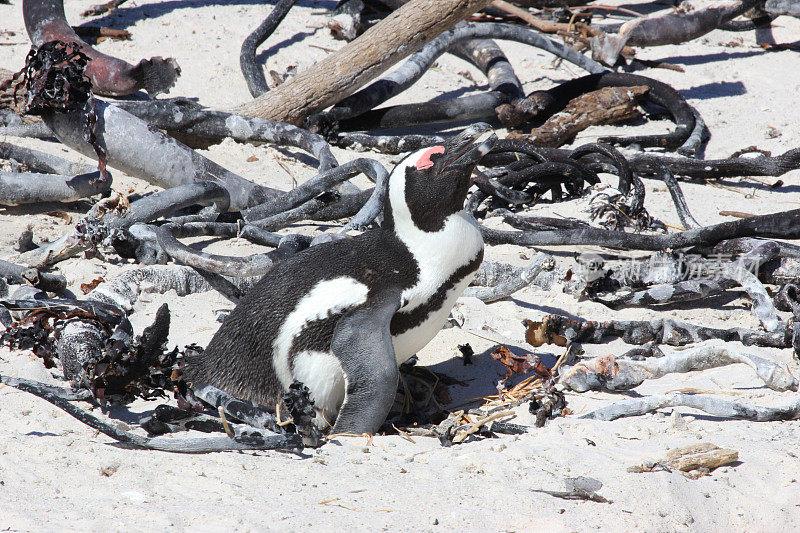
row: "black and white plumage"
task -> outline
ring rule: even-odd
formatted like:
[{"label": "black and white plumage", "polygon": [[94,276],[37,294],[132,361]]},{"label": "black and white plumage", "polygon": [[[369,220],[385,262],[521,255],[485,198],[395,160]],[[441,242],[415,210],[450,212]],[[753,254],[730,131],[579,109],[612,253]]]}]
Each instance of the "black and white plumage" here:
[{"label": "black and white plumage", "polygon": [[472,126],[445,146],[430,147],[408,155],[391,171],[382,227],[354,237],[314,246],[276,265],[240,300],[201,356],[188,362],[184,375],[190,383],[212,385],[238,397],[274,406],[295,379],[307,385],[317,413],[316,423],[325,429],[332,423],[334,432],[376,432],[385,419],[396,395],[399,365],[427,344],[441,328],[457,298],[472,280],[483,258],[483,242],[476,222],[462,210],[474,166],[496,141],[493,135],[479,146],[471,143],[489,128],[483,124]]}]

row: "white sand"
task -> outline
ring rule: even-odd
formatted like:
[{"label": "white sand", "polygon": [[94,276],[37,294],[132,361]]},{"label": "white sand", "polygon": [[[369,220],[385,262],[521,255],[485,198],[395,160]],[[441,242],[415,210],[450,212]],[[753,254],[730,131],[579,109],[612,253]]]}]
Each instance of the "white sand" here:
[{"label": "white sand", "polygon": [[[306,456],[267,452],[192,456],[123,449],[42,400],[5,386],[0,393],[0,529],[32,531],[183,530],[389,530],[584,531],[598,529],[669,531],[792,530],[800,523],[800,461],[797,456],[800,422],[756,423],[715,419],[684,408],[685,430],[671,424],[670,411],[607,423],[563,417],[529,433],[442,449],[434,439],[418,438],[413,444],[398,437],[377,437],[368,449],[363,438],[342,438]],[[706,157],[719,159],[751,144],[778,154],[800,145],[797,109],[800,63],[796,51],[763,52],[752,35],[715,32],[689,44],[641,50],[640,57],[684,65],[686,73],[654,69],[642,73],[674,85],[700,110],[713,133]],[[132,62],[155,55],[176,57],[184,72],[170,96],[198,97],[201,104],[226,108],[250,98],[238,66],[239,44],[269,10],[256,2],[152,1],[131,0],[114,14],[91,22],[131,30],[132,42],[102,42],[97,49]],[[468,321],[481,335],[528,350],[519,320],[556,312],[588,319],[673,317],[720,327],[758,327],[745,299],[711,301],[711,308],[678,306],[661,311],[632,309],[616,312],[559,292],[528,288],[510,299],[471,313]],[[664,378],[641,386],[631,395],[592,393],[566,395],[570,408],[577,414],[632,396],[692,388],[746,402],[778,406],[796,395],[767,390],[747,366],[736,366]],[[775,191],[764,185],[776,179],[732,179],[719,182],[727,188],[683,183],[689,207],[702,224],[725,221],[720,209],[764,214],[798,207],[798,171],[782,177],[785,185]],[[453,400],[488,393],[502,371],[488,354],[496,344],[466,330],[447,329],[420,353],[421,362],[456,377],[474,379],[466,391],[453,386]],[[322,27],[333,2],[300,2],[259,54],[268,68],[280,71],[292,63],[302,68],[329,54],[308,44],[340,48]],[[177,298],[175,294],[145,295],[131,316],[138,333],[164,301],[172,310],[171,344],[207,343],[218,326],[213,311],[232,307],[216,292]],[[277,158],[301,181],[314,174],[314,169],[286,156],[293,151],[225,142],[202,153],[250,180],[286,189],[293,183]],[[677,473],[627,473],[626,467],[660,457],[670,448],[706,441],[739,451],[740,462],[693,481]],[[55,238],[68,229],[63,220],[45,213],[64,208],[77,220],[89,203],[65,207],[54,205],[0,209],[0,257],[13,260],[15,239],[29,225],[38,240]],[[521,45],[503,44],[529,92],[583,74],[570,64],[555,68],[549,56]],[[447,55],[397,102],[421,101],[472,85],[457,73],[466,70],[483,83],[477,70]],[[1,26],[17,35],[0,35],[0,42],[19,43],[0,47],[0,66],[19,70],[29,48],[22,21],[20,0],[0,7]],[[600,493],[614,504],[561,500],[529,489],[563,490],[563,478],[583,475],[603,481]],[[32,354],[0,349],[0,373],[53,382],[52,376]],[[74,290],[100,275],[111,277],[122,267],[74,258],[59,265]],[[648,211],[668,224],[679,224],[664,184],[646,179]],[[487,250],[487,258],[522,264],[535,252],[505,245]],[[158,189],[114,171],[114,190],[142,194]],[[781,17],[774,32],[777,42],[794,42],[800,26],[796,20]],[[257,249],[242,240],[207,245],[207,251],[243,255]],[[578,201],[532,208],[535,214],[579,215]],[[785,364],[796,374],[799,368],[788,350],[745,349]],[[458,343],[470,342],[478,354],[475,366],[466,368],[453,357]],[[8,139],[72,159],[82,158],[60,145],[41,141]],[[567,270],[576,251],[600,251],[593,247],[557,249],[559,271]],[[585,345],[588,354],[620,354],[629,347],[616,342],[601,346]],[[91,2],[66,1],[68,19],[75,24]],[[111,415],[118,425],[136,421],[136,416],[117,408]],[[658,122],[625,131],[662,131],[670,123]],[[585,141],[619,128],[596,128],[580,136]],[[554,346],[535,350],[547,360],[561,352]],[[140,414],[156,403],[136,402],[129,409]],[[356,157],[357,153],[334,150],[341,163]],[[522,408],[517,422],[530,424],[531,416]],[[770,126],[781,134],[771,139],[764,136]]]}]

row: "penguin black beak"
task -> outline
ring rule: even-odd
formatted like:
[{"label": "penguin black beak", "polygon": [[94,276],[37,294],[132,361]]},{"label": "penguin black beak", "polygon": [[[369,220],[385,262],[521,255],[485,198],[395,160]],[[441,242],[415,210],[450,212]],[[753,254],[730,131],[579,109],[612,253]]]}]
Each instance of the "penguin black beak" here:
[{"label": "penguin black beak", "polygon": [[479,160],[489,152],[497,140],[497,136],[493,134],[477,146],[472,143],[489,130],[490,132],[492,127],[485,123],[476,123],[463,131],[449,142],[445,150],[445,156],[440,160],[443,161],[441,170],[453,170],[453,167],[462,168],[472,170]]}]

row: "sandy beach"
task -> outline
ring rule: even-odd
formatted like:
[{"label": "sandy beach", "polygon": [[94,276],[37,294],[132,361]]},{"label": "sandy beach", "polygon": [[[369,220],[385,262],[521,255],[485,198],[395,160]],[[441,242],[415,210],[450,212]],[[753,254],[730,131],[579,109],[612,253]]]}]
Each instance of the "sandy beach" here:
[{"label": "sandy beach", "polygon": [[[716,369],[664,376],[624,393],[565,393],[570,414],[527,432],[442,448],[435,438],[390,436],[340,437],[318,449],[297,454],[280,452],[230,452],[196,455],[125,449],[43,400],[7,386],[0,386],[0,530],[17,531],[454,531],[792,531],[800,525],[800,421],[754,422],[715,417],[682,407],[609,422],[578,419],[579,415],[626,398],[691,390],[747,403],[775,406],[794,400],[798,393],[770,391],[747,365],[738,364]],[[723,158],[752,145],[776,155],[800,146],[800,57],[796,51],[764,51],[756,42],[756,34],[715,31],[693,42],[637,50],[637,57],[681,65],[686,72],[653,68],[640,73],[673,85],[702,114],[712,134],[704,155],[709,159]],[[468,383],[449,387],[453,406],[492,393],[506,370],[490,356],[498,344],[539,355],[549,366],[563,353],[559,346],[530,347],[521,321],[553,313],[588,320],[650,320],[668,317],[720,328],[760,328],[746,293],[662,307],[615,310],[565,292],[561,281],[545,291],[533,285],[500,302],[489,304],[463,297],[457,307],[467,318],[462,326],[444,329],[418,354],[419,364]],[[88,1],[65,0],[69,23],[107,26],[131,31],[131,41],[104,40],[96,49],[136,64],[144,56],[175,57],[183,72],[168,96],[185,96],[213,108],[228,109],[251,98],[238,66],[241,42],[272,6],[249,0],[130,0],[108,16],[82,18]],[[690,212],[704,226],[730,220],[720,210],[767,214],[800,207],[800,170],[782,176],[783,186],[770,187],[778,178],[733,178],[711,182],[681,181]],[[266,70],[304,69],[342,46],[324,25],[334,1],[301,0],[257,55]],[[251,181],[284,190],[315,175],[314,161],[297,150],[225,141],[199,152]],[[180,297],[173,293],[142,293],[130,318],[137,333],[150,324],[161,303],[168,303],[172,314],[169,347],[208,343],[219,325],[216,315],[233,304],[215,291]],[[0,208],[0,258],[15,261],[18,235],[30,227],[37,242],[58,238],[92,206],[90,201]],[[667,471],[631,473],[628,467],[663,457],[669,449],[706,442],[738,451],[739,460],[698,479]],[[388,104],[424,101],[457,91],[469,95],[487,82],[474,66],[445,53],[421,80]],[[505,41],[502,45],[528,93],[584,74],[536,49]],[[21,69],[30,46],[22,19],[21,0],[0,7],[0,66],[15,71]],[[57,264],[73,292],[100,276],[108,279],[136,265],[77,257]],[[0,373],[60,385],[58,369],[48,370],[33,353],[0,347]],[[564,478],[593,477],[604,484],[598,493],[612,503],[563,500],[536,490],[564,491]],[[647,212],[668,225],[681,225],[663,182],[645,179]],[[580,133],[574,147],[607,134],[655,133],[673,127],[670,121],[654,121],[626,127],[599,126]],[[562,278],[580,253],[603,253],[622,261],[634,255],[590,246],[548,247]],[[97,415],[127,430],[160,402],[139,400]],[[207,252],[239,256],[266,250],[243,240],[201,239],[187,240]],[[583,199],[535,205],[528,214],[588,219]],[[727,343],[731,348],[775,361],[797,376],[800,366],[790,351]],[[486,248],[486,259],[524,266],[538,250],[505,245]],[[6,141],[94,165],[92,161],[55,142],[7,137]],[[112,168],[114,192],[143,195],[159,189]],[[800,34],[800,21],[782,16],[773,24],[772,37],[778,43],[794,42]],[[602,345],[583,344],[588,356],[625,353],[630,347],[618,340]],[[457,346],[468,342],[475,351],[474,365],[463,366]],[[333,148],[340,164],[365,154]],[[514,423],[533,425],[533,417],[522,404]],[[366,153],[391,168],[396,157]],[[489,218],[488,226],[508,229],[499,218]],[[301,231],[320,229],[320,225],[298,225]],[[662,345],[665,354],[678,349]],[[368,186],[362,176],[355,185]]]}]

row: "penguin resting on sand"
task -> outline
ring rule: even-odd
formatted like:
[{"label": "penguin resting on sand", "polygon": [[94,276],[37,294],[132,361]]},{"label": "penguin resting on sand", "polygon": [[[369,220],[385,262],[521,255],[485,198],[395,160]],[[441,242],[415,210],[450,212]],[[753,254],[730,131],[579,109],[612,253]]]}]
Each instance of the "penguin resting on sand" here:
[{"label": "penguin resting on sand", "polygon": [[313,246],[277,264],[239,301],[202,354],[188,361],[183,376],[195,386],[212,385],[236,397],[275,406],[296,379],[307,386],[316,411],[315,423],[324,430],[332,425],[335,433],[374,433],[380,428],[393,404],[399,379],[398,366],[426,345],[441,329],[457,299],[472,280],[483,258],[483,240],[476,222],[463,209],[474,167],[496,142],[494,134],[478,146],[472,143],[490,127],[478,123],[445,144],[422,149],[405,157],[390,173],[382,226],[354,237]]}]

